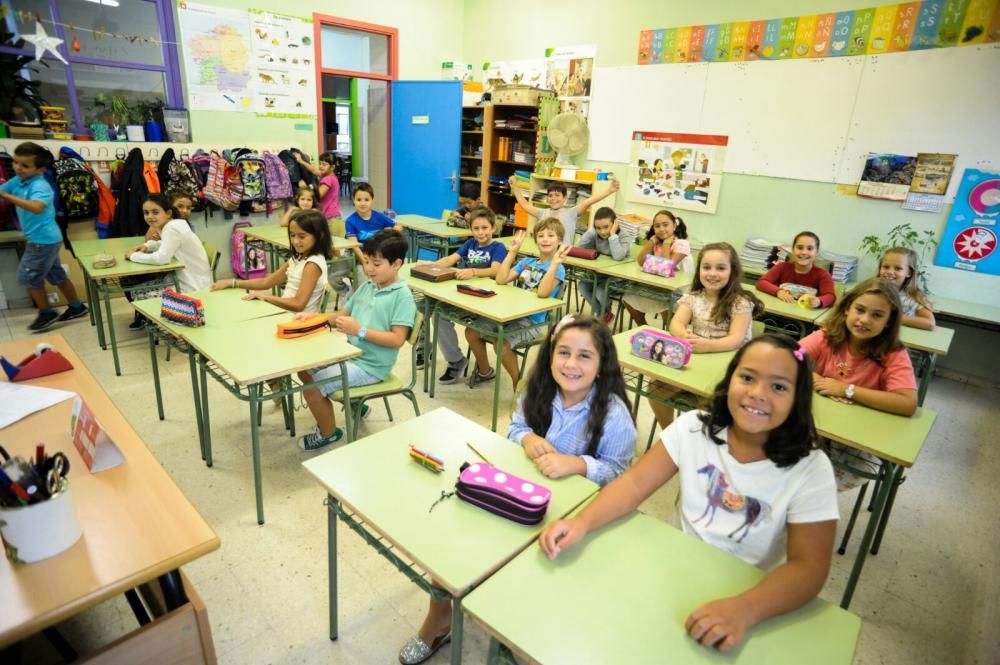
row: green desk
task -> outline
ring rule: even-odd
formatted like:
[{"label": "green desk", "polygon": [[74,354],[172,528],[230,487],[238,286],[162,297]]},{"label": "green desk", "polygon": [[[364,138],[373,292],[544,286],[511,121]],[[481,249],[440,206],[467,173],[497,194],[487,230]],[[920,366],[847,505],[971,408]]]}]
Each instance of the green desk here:
[{"label": "green desk", "polygon": [[[73,253],[81,268],[87,300],[89,305],[89,318],[92,326],[96,325],[95,311],[100,305],[96,289],[84,269],[84,261],[92,262],[94,256],[99,253],[112,251],[116,253],[123,253],[141,243],[145,242],[144,236],[132,236],[118,238],[77,240],[72,242]],[[99,342],[104,349],[103,326],[98,331]]]},{"label": "green desk", "polygon": [[[121,376],[121,370],[111,306],[111,292],[115,285],[123,292],[131,289],[119,286],[121,278],[154,275],[160,275],[171,278],[173,289],[179,289],[176,271],[184,268],[184,264],[176,260],[163,265],[155,265],[131,262],[125,259],[125,252],[139,242],[128,245],[128,241],[136,241],[136,238],[117,238],[90,242],[100,249],[93,255],[77,253],[77,259],[83,271],[88,294],[92,299],[95,320],[98,330],[98,340],[102,349],[106,349],[101,311],[98,300],[98,290],[103,296],[105,312],[116,375]],[[115,266],[98,270],[91,265],[96,254],[109,254],[115,257],[117,262]],[[140,289],[155,288],[155,285],[143,284]],[[120,248],[127,245],[125,249]]]},{"label": "green desk", "polygon": [[[250,425],[257,516],[258,524],[264,524],[259,429],[259,406],[264,399],[285,398],[306,388],[289,380],[298,371],[339,364],[341,369],[344,403],[349,405],[349,391],[344,361],[360,356],[361,350],[349,343],[342,333],[321,333],[290,340],[279,339],[276,335],[276,324],[281,318],[275,315],[239,322],[238,326],[186,328],[180,333],[197,355],[200,371],[203,442],[203,455],[208,466],[212,465],[211,439],[206,374],[210,375],[238,399],[249,402]],[[264,385],[269,380],[279,380],[282,388],[263,397]],[[345,431],[351,433],[351,408],[345,408]],[[286,413],[286,423],[294,434],[293,414]],[[333,382],[337,378],[332,376],[321,383]]]},{"label": "green desk", "polygon": [[[460,663],[462,648],[462,598],[536,540],[543,526],[566,515],[598,490],[597,485],[579,475],[551,481],[541,475],[519,446],[448,409],[438,409],[302,463],[305,468],[328,492],[330,640],[338,639],[337,606],[337,516],[433,598],[453,598],[451,663]],[[452,492],[461,463],[480,461],[465,443],[470,442],[497,467],[553,490],[546,520],[532,528],[492,515],[453,496],[428,509],[446,492]],[[443,460],[446,469],[438,475],[411,461],[407,452],[411,444]]]},{"label": "green desk", "polygon": [[931,300],[935,313],[951,319],[957,319],[970,325],[995,331],[1000,329],[1000,306],[975,303],[954,299],[934,296]]},{"label": "green desk", "polygon": [[492,636],[490,663],[494,661],[499,639],[531,663],[626,663],[633,665],[648,663],[699,663],[848,665],[852,662],[861,626],[860,618],[818,598],[793,612],[766,621],[750,629],[736,650],[726,655],[700,645],[688,636],[683,626],[688,615],[704,603],[744,591],[761,581],[765,572],[643,513],[635,512],[604,527],[552,562],[538,546],[530,546],[465,598],[464,610]]},{"label": "green desk", "polygon": [[796,338],[800,338],[806,335],[817,325],[817,321],[827,315],[832,310],[829,308],[807,309],[795,303],[788,303],[754,288],[752,293],[763,302],[766,314],[775,315],[789,322],[772,319],[768,321],[765,314],[764,320],[768,328],[788,334],[792,334]]},{"label": "green desk", "polygon": [[[908,418],[878,411],[854,404],[844,404],[813,394],[813,409],[815,425],[819,435],[876,456],[880,461],[883,477],[862,542],[861,548],[849,578],[841,604],[846,609],[849,605],[872,543],[879,543],[887,521],[881,517],[891,511],[900,474],[915,463],[936,418],[935,412],[920,407],[912,418]],[[643,378],[653,379],[704,398],[711,396],[717,383],[722,380],[735,351],[693,355],[690,363],[682,369],[676,369],[631,355],[628,339],[634,331],[627,331],[614,336],[620,365],[636,373],[635,384],[626,386],[636,392],[636,408],[640,396],[648,394],[641,391]]]},{"label": "green desk", "polygon": [[448,226],[440,219],[431,218],[413,214],[399,214],[395,219],[396,224],[402,227],[406,232],[411,249],[411,259],[415,261],[418,257],[419,249],[425,248],[438,253],[438,258],[442,258],[458,247],[466,240],[472,236],[472,232],[468,229]]},{"label": "green desk", "polygon": [[[668,300],[668,316],[672,316],[681,289],[689,287],[693,279],[693,274],[677,271],[673,277],[665,277],[643,272],[635,257],[627,261],[609,266],[598,267],[596,271],[612,278],[609,288],[610,292],[617,296],[622,296],[627,293],[653,298]],[[620,306],[612,326],[612,331],[624,327],[624,308]]]},{"label": "green desk", "polygon": [[[404,265],[399,274],[411,288],[424,296],[425,321],[433,321],[431,328],[429,357],[424,374],[425,388],[433,399],[436,379],[435,373],[437,350],[437,319],[441,317],[491,336],[495,336],[501,349],[504,336],[504,325],[533,314],[544,313],[560,309],[564,302],[556,298],[540,298],[534,293],[509,285],[498,285],[492,278],[476,278],[463,281],[468,284],[495,291],[497,296],[485,298],[468,295],[457,291],[458,281],[432,282],[416,278],[409,278],[411,265]],[[498,358],[496,366],[491,430],[496,431],[498,413],[500,385],[505,372]],[[495,332],[478,324],[478,316],[496,323],[497,328]]]}]

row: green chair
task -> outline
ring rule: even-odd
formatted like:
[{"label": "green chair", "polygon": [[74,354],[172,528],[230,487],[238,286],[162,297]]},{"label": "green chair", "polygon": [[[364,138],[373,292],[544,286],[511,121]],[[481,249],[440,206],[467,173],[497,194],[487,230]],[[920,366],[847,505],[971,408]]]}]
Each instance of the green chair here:
[{"label": "green chair", "polygon": [[221,255],[221,254],[214,244],[209,241],[203,241],[202,244],[207,256],[212,275],[213,281],[216,281],[216,271]]},{"label": "green chair", "polygon": [[[413,391],[417,378],[416,358],[418,347],[418,342],[422,328],[424,318],[423,313],[418,311],[414,323],[407,341],[411,346],[411,378],[407,385],[393,373],[384,381],[369,385],[349,388],[351,406],[345,405],[345,408],[352,408],[352,431],[350,435],[350,440],[356,440],[357,431],[365,402],[374,398],[382,398],[390,421],[394,421],[387,397],[394,395],[401,394],[408,398],[413,405],[416,417],[420,415],[419,406]],[[330,396],[332,400],[343,404],[343,391],[337,391]]]}]

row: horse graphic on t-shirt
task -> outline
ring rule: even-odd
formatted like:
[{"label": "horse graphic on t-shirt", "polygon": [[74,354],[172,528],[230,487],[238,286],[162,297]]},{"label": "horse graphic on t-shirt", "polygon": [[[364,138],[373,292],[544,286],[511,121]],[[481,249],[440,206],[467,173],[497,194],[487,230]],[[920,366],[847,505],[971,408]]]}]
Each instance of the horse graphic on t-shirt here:
[{"label": "horse graphic on t-shirt", "polygon": [[760,523],[770,512],[769,506],[753,497],[745,496],[729,491],[729,483],[724,473],[711,463],[698,470],[698,473],[707,475],[709,482],[707,497],[708,503],[703,514],[692,522],[695,523],[708,516],[707,526],[712,522],[716,510],[720,507],[731,513],[744,513],[744,523],[728,534],[728,538],[733,538],[736,533],[743,532],[736,541],[741,543],[752,527]]}]

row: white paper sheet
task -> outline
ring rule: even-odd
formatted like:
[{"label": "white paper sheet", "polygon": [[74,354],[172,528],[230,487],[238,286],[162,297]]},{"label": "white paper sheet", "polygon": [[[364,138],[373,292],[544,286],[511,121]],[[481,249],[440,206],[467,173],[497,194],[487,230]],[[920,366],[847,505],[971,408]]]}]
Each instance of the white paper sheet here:
[{"label": "white paper sheet", "polygon": [[39,387],[14,383],[0,382],[0,430],[33,413],[50,407],[75,396],[74,392]]}]

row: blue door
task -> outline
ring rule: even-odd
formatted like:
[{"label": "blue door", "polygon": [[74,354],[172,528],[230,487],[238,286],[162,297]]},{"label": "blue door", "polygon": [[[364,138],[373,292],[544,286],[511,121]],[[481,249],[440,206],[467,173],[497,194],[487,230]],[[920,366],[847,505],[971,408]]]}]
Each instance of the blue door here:
[{"label": "blue door", "polygon": [[418,214],[438,219],[443,210],[457,208],[460,146],[462,93],[461,81],[392,81],[391,86],[391,101],[392,109],[390,173],[391,183],[391,208],[398,213]]}]

